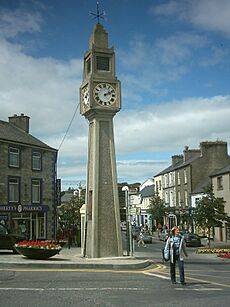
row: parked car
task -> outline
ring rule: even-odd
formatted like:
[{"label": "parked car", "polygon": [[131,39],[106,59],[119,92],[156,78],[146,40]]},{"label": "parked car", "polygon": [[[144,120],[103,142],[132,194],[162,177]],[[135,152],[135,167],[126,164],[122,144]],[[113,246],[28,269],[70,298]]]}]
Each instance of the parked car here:
[{"label": "parked car", "polygon": [[199,236],[195,234],[191,233],[185,233],[183,234],[186,244],[186,246],[191,247],[197,247],[201,246],[201,240]]},{"label": "parked car", "polygon": [[140,226],[132,226],[132,236],[134,240],[136,240],[140,232]]},{"label": "parked car", "polygon": [[169,235],[169,231],[167,230],[162,230],[162,232],[160,234],[159,240],[162,241],[166,241]]},{"label": "parked car", "polygon": [[143,239],[144,243],[150,243],[151,245],[152,241],[152,237],[150,233],[148,232],[150,231],[147,231],[143,233],[144,235]]},{"label": "parked car", "polygon": [[14,253],[18,253],[17,252],[14,247],[14,244],[21,241],[26,239],[25,236],[15,234],[11,233],[10,232],[6,226],[2,224],[0,224],[0,249],[8,250],[12,250]]}]

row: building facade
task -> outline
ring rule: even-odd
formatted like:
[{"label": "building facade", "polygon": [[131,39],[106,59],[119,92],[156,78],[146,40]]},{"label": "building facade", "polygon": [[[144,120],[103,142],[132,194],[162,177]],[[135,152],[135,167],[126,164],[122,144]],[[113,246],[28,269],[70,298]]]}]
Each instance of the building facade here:
[{"label": "building facade", "polygon": [[57,169],[57,150],[47,145],[36,138],[29,134],[29,117],[22,114],[10,117],[8,122],[0,121],[0,222],[5,224],[13,233],[23,234],[29,239],[55,239],[56,235],[56,211],[57,199],[56,195]]},{"label": "building facade", "polygon": [[[222,198],[225,202],[225,211],[229,217],[230,215],[230,164],[225,167],[211,174],[211,179],[214,193],[216,198]],[[225,222],[224,222],[222,227],[215,228],[215,240],[219,241],[223,241],[230,240],[230,229],[229,225]]]},{"label": "building facade", "polygon": [[[200,143],[200,149],[189,149],[188,145],[184,148],[183,155],[172,156],[172,164],[154,177],[156,191],[169,209],[169,214],[176,215],[177,219],[177,224],[181,224],[187,227],[186,225],[187,221],[192,219],[192,208],[194,205],[194,200],[192,205],[192,197],[202,192],[204,187],[211,183],[210,175],[213,171],[218,170],[230,164],[230,158],[227,151],[227,143],[222,141],[208,141]],[[166,218],[166,223],[170,223],[169,222]]]},{"label": "building facade", "polygon": [[146,228],[151,228],[152,226],[151,214],[149,212],[151,200],[154,195],[154,186],[153,179],[147,179],[144,183],[140,184],[138,188],[130,188],[129,191],[129,204],[131,219],[131,224],[137,226],[144,225],[148,227]]}]

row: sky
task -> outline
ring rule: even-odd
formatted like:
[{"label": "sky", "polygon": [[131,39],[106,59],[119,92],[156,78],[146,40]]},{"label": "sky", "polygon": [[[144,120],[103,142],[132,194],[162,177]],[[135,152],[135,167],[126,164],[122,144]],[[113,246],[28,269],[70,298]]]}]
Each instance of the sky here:
[{"label": "sky", "polygon": [[[109,47],[114,46],[116,55],[116,74],[122,85],[122,109],[114,118],[115,142],[118,178],[119,182],[144,182],[171,164],[171,156],[183,153],[184,147],[199,148],[200,142],[222,140],[230,143],[230,0],[101,0],[99,4],[100,10],[106,12],[105,19],[101,21],[109,36]],[[89,46],[89,37],[96,22],[88,12],[96,12],[96,0],[0,0],[0,119],[6,121],[14,114],[24,114],[30,116],[30,133],[52,147],[59,149],[58,158],[58,178],[62,178],[62,188],[75,187],[86,180],[88,130],[88,121],[78,113],[79,89],[83,79],[83,57]]]}]

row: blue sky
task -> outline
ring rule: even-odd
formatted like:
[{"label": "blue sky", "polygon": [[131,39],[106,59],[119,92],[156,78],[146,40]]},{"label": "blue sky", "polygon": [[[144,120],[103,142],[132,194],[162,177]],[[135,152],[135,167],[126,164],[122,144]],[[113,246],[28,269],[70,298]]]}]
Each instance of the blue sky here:
[{"label": "blue sky", "polygon": [[[198,148],[200,142],[208,140],[213,141],[219,139],[230,142],[230,0],[224,0],[100,0],[100,8],[106,11],[106,19],[102,22],[109,35],[109,46],[114,46],[116,55],[117,76],[122,85],[122,109],[114,118],[118,177],[118,181],[141,182],[155,175],[170,164],[172,155],[181,154],[186,144],[191,148]],[[79,101],[79,90],[82,80],[83,56],[89,45],[89,37],[96,21],[89,16],[89,11],[96,11],[96,1],[92,0],[0,0],[0,102],[1,120],[7,120],[10,115],[24,113],[31,117],[30,133],[55,148],[59,148],[60,144]],[[72,186],[76,187],[80,181],[84,182],[86,174],[88,124],[86,120],[80,116],[78,111],[66,138],[59,151],[58,168],[58,176],[63,180],[63,187]]]}]

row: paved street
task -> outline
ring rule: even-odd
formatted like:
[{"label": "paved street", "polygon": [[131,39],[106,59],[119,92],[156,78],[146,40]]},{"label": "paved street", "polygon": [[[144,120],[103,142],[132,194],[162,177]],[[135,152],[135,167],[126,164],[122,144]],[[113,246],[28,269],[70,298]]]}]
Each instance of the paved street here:
[{"label": "paved street", "polygon": [[48,269],[25,269],[15,268],[11,270],[0,269],[0,294],[1,298],[0,303],[0,307],[23,306],[111,306],[215,306],[225,306],[230,300],[230,261],[217,258],[215,255],[199,255],[195,254],[195,248],[188,248],[189,257],[186,261],[185,267],[187,286],[183,288],[180,284],[176,285],[171,285],[168,273],[168,264],[161,263],[161,250],[162,242],[157,241],[145,248],[141,248],[137,249],[136,255],[139,259],[147,257],[156,262],[154,266],[146,269],[121,271],[98,269],[70,269],[66,270]]}]

